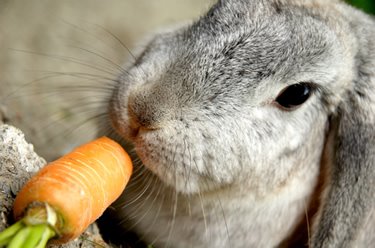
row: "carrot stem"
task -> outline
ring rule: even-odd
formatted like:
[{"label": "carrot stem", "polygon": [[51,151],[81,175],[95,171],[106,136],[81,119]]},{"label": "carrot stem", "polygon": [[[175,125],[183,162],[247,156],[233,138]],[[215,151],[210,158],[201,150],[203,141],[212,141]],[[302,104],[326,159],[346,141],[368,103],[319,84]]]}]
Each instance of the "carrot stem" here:
[{"label": "carrot stem", "polygon": [[[10,227],[0,234],[2,236],[1,240],[0,247],[4,247],[5,246],[9,248],[42,248],[46,247],[47,242],[52,238],[56,236],[56,234],[52,227],[48,223],[33,225],[26,225],[24,219],[22,219]],[[4,234],[5,232],[6,236]]]},{"label": "carrot stem", "polygon": [[55,230],[58,223],[58,218],[57,214],[48,204],[42,203],[36,203],[30,205],[27,210],[25,216],[20,220],[0,233],[0,247],[6,246],[9,248],[44,248],[49,240],[57,234]]},{"label": "carrot stem", "polygon": [[37,248],[42,248],[46,247],[47,242],[53,237],[55,236],[55,232],[48,226],[45,226],[45,228],[42,233],[42,236],[37,246],[34,247]]},{"label": "carrot stem", "polygon": [[23,247],[23,245],[30,232],[30,228],[28,227],[24,227],[26,228],[23,228],[18,232],[16,234],[11,240],[8,246],[8,248],[19,248]]},{"label": "carrot stem", "polygon": [[17,232],[24,227],[24,225],[22,221],[19,221],[9,227],[0,233],[0,247],[5,245],[9,243],[11,238],[14,237]]},{"label": "carrot stem", "polygon": [[31,230],[28,236],[23,245],[23,248],[34,248],[39,244],[41,243],[41,240],[43,236],[43,234],[48,226],[49,225],[43,224],[38,224],[40,225],[31,226]]}]

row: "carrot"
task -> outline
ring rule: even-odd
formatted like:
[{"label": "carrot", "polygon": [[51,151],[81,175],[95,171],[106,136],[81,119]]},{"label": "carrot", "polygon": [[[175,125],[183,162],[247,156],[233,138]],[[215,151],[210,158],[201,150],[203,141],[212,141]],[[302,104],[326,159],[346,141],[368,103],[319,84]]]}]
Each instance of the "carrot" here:
[{"label": "carrot", "polygon": [[[25,242],[29,240],[35,245],[30,247],[43,247],[49,239],[54,238],[54,243],[64,243],[77,237],[92,223],[101,216],[105,209],[118,198],[126,186],[132,171],[132,166],[130,158],[120,145],[105,136],[76,148],[70,153],[49,164],[43,168],[27,182],[18,194],[13,205],[14,218],[21,220],[0,234],[0,247],[8,244],[10,248],[15,243],[22,241],[20,245],[15,247],[29,247]],[[37,246],[43,242],[43,246]]]}]

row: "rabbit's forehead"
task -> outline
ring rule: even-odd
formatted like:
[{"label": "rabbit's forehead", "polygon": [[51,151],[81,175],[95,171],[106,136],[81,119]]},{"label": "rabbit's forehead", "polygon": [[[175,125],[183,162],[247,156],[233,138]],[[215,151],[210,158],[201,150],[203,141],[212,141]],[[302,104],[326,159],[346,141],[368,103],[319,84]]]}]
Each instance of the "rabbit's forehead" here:
[{"label": "rabbit's forehead", "polygon": [[[311,71],[315,72],[317,67],[324,68],[327,58],[331,61],[333,56],[331,49],[333,42],[327,35],[327,27],[315,20],[308,19],[304,21],[294,17],[280,16],[273,19],[266,19],[251,23],[246,26],[237,27],[229,32],[219,32],[221,23],[214,24],[206,27],[198,25],[194,25],[183,31],[167,37],[159,37],[165,41],[156,43],[165,45],[156,49],[163,49],[162,57],[157,51],[153,57],[159,67],[163,62],[163,56],[165,60],[165,68],[160,75],[164,82],[174,82],[178,80],[192,84],[196,87],[202,87],[206,86],[213,87],[217,85],[230,87],[252,89],[259,86],[261,82],[268,78],[290,78],[302,72]],[[217,32],[212,31],[217,28]]]},{"label": "rabbit's forehead", "polygon": [[[325,84],[335,76],[334,63],[340,61],[335,34],[320,17],[305,14],[302,10],[294,11],[273,14],[260,14],[255,18],[244,17],[240,20],[230,22],[225,19],[221,21],[220,16],[211,19],[210,13],[192,25],[176,31],[159,35],[149,45],[139,60],[141,69],[133,70],[134,74],[142,81],[153,82],[171,90],[184,92],[193,91],[195,96],[199,97],[210,92],[212,96],[223,98],[229,96],[243,96],[248,97],[260,90],[271,93],[264,97],[271,97],[288,84],[304,81],[314,81],[318,77]],[[301,74],[310,75],[305,77],[300,77]]]},{"label": "rabbit's forehead", "polygon": [[[200,36],[195,35],[196,31],[194,25],[190,31],[191,37],[185,36],[192,42],[185,42],[186,50],[191,57],[191,63],[196,63],[201,69],[203,65],[225,71],[228,73],[232,71],[235,74],[243,75],[251,79],[258,81],[263,78],[277,74],[289,74],[298,73],[298,70],[312,69],[315,65],[320,64],[329,56],[333,56],[331,48],[334,43],[330,36],[328,28],[323,24],[312,18],[306,18],[302,19],[294,16],[275,16],[271,18],[260,19],[227,32],[212,32],[214,28],[220,29],[220,23],[211,25],[208,29],[210,36],[200,30]],[[180,59],[185,56],[179,56]]]}]

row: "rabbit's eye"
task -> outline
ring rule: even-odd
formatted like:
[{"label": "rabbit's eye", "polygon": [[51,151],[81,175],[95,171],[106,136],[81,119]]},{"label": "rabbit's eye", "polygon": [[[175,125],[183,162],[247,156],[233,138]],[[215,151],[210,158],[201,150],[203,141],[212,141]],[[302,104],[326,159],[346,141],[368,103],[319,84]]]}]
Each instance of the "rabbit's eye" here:
[{"label": "rabbit's eye", "polygon": [[288,109],[292,109],[304,103],[310,96],[313,90],[313,86],[311,84],[307,83],[299,83],[287,87],[281,91],[281,92],[278,96],[275,101],[276,102],[282,107]]}]

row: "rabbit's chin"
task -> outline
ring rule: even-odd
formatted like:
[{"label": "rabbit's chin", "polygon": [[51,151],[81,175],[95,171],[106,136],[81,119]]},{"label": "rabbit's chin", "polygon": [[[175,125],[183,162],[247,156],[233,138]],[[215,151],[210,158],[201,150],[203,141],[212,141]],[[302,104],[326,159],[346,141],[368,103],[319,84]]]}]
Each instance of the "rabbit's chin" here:
[{"label": "rabbit's chin", "polygon": [[159,180],[167,186],[171,188],[176,192],[188,195],[208,193],[206,192],[212,192],[220,188],[219,184],[208,178],[203,177],[192,172],[190,174],[182,173],[179,171],[171,169],[167,164],[159,164],[147,163],[143,165],[154,174],[158,177]]}]

